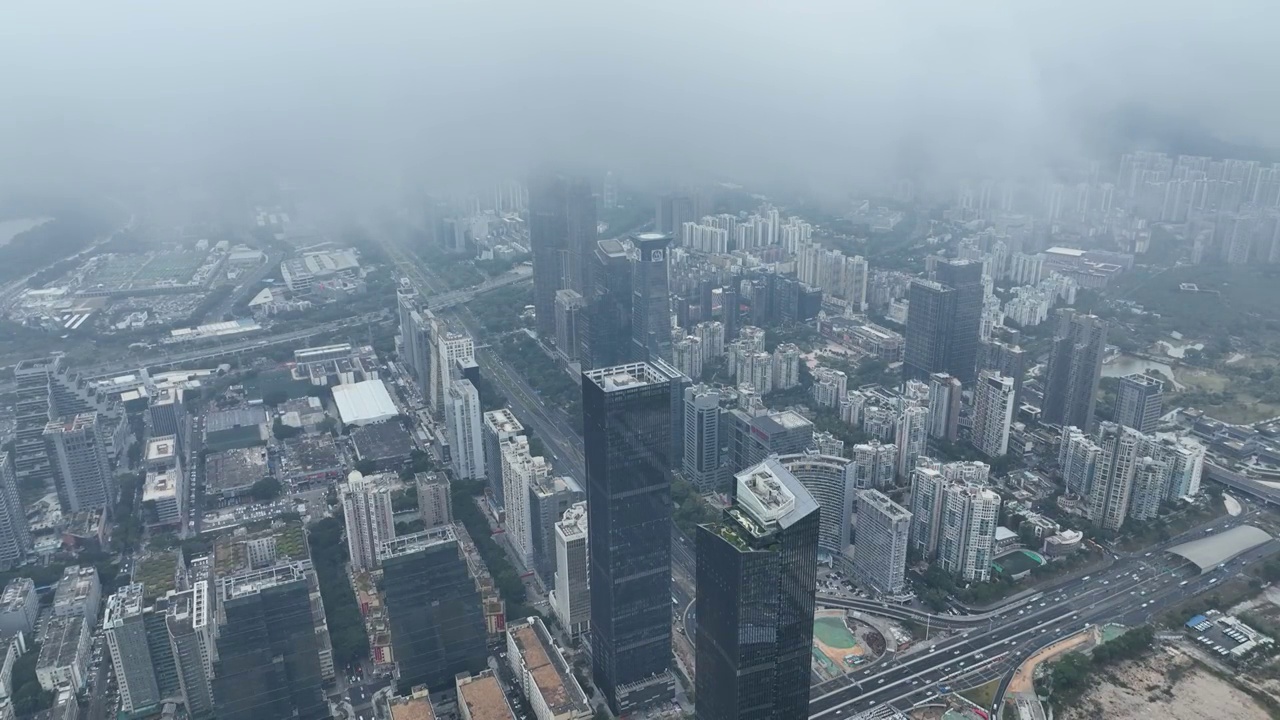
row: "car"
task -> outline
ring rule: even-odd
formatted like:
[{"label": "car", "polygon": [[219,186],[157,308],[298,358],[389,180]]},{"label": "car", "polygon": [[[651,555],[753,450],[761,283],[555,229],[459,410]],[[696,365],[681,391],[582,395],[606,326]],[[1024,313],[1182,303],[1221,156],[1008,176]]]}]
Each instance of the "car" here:
[{"label": "car", "polygon": [[1105,586],[1105,585],[1109,585],[1109,581],[1105,580],[1104,580],[1102,584]]},{"label": "car", "polygon": [[917,685],[919,684],[919,680],[918,678],[912,680],[912,685]]},{"label": "car", "polygon": [[881,685],[885,682],[884,678],[882,678],[877,681],[877,685]]}]

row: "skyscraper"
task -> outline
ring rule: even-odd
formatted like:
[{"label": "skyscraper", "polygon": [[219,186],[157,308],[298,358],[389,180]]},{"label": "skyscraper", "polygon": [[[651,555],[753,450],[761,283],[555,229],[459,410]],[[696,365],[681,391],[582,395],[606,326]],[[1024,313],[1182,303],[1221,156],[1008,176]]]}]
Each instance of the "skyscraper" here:
[{"label": "skyscraper", "polygon": [[570,507],[555,527],[556,541],[556,563],[555,578],[549,600],[562,628],[572,637],[580,637],[589,629],[590,607],[589,575],[587,541],[587,510],[585,502],[579,502]]},{"label": "skyscraper", "polygon": [[903,366],[904,376],[911,378],[924,378],[930,375],[947,371],[948,327],[955,312],[956,292],[934,281],[916,279],[912,282],[908,294],[909,301],[905,337]]},{"label": "skyscraper", "polygon": [[1100,451],[1095,479],[1089,494],[1088,516],[1091,522],[1106,530],[1119,531],[1129,513],[1129,507],[1133,493],[1135,473],[1142,458],[1147,438],[1136,430],[1109,422],[1102,422],[1099,427],[1097,441]]},{"label": "skyscraper", "polygon": [[671,360],[671,321],[669,263],[667,257],[672,236],[660,233],[639,233],[632,238],[639,256],[633,266],[632,295],[632,321],[631,325],[633,341],[637,346],[637,357],[643,360]]},{"label": "skyscraper", "polygon": [[49,387],[51,378],[55,371],[58,360],[55,356],[21,361],[15,366],[14,373],[16,396],[14,407],[15,422],[13,460],[15,477],[22,482],[45,485],[53,481],[58,471],[55,458],[49,452],[43,435],[50,418]]},{"label": "skyscraper", "polygon": [[481,425],[481,413],[480,398],[474,385],[467,378],[453,381],[447,392],[445,415],[447,434],[449,440],[453,467],[456,477],[462,480],[483,480],[486,476],[485,457]]},{"label": "skyscraper", "polygon": [[939,259],[935,269],[936,281],[955,291],[954,313],[947,328],[948,340],[946,370],[963,382],[970,382],[975,378],[984,292],[982,280],[983,274],[983,264],[979,262],[949,259]]},{"label": "skyscraper", "polygon": [[632,264],[621,242],[612,239],[598,241],[592,257],[591,284],[584,294],[584,307],[578,314],[579,323],[578,334],[580,344],[579,361],[584,369],[613,366],[634,360],[636,349],[632,336]]},{"label": "skyscraper", "polygon": [[415,484],[417,489],[419,504],[419,513],[425,529],[427,530],[453,523],[453,518],[451,503],[451,493],[449,480],[443,473],[431,472],[415,473]]},{"label": "skyscraper", "polygon": [[929,378],[930,385],[929,404],[929,436],[949,442],[955,442],[958,436],[959,418],[962,401],[961,383],[958,379],[946,373],[932,373]]},{"label": "skyscraper", "polygon": [[582,383],[590,564],[591,622],[591,652],[595,682],[615,714],[635,711],[672,698],[675,689],[671,671],[671,627],[670,616],[671,520],[672,378],[646,362],[584,371]]},{"label": "skyscraper", "polygon": [[17,487],[17,483],[9,453],[0,451],[0,569],[9,569],[23,561],[28,553],[33,550],[33,541]]},{"label": "skyscraper", "polygon": [[401,357],[411,372],[420,392],[425,399],[429,394],[431,385],[432,327],[430,320],[435,317],[421,305],[418,293],[410,289],[400,289],[397,294],[397,303],[401,343],[399,351]]},{"label": "skyscraper", "polygon": [[693,193],[681,192],[672,192],[659,196],[655,214],[655,227],[658,232],[675,234],[680,231],[686,222],[695,222],[701,217],[698,198]]},{"label": "skyscraper", "polygon": [[857,492],[857,526],[852,563],[854,575],[863,583],[884,594],[897,594],[906,590],[905,569],[912,514],[878,490],[868,489]]},{"label": "skyscraper", "polygon": [[66,509],[72,512],[94,509],[108,508],[114,505],[116,492],[115,479],[110,470],[107,450],[97,414],[90,412],[76,415],[67,419],[47,422],[44,432],[49,454],[54,460],[59,497]]},{"label": "skyscraper", "polygon": [[1164,383],[1159,379],[1149,375],[1139,373],[1126,376],[1121,378],[1118,386],[1114,422],[1129,427],[1144,433],[1154,432],[1162,412],[1163,390]]},{"label": "skyscraper", "polygon": [[903,481],[908,480],[918,458],[926,453],[929,424],[929,408],[918,405],[907,405],[900,410],[895,429],[895,443],[897,448],[896,467],[896,477]]},{"label": "skyscraper", "polygon": [[850,540],[851,514],[855,497],[854,465],[848,458],[806,452],[779,456],[777,461],[804,486],[820,507],[819,541],[819,553],[835,560],[843,558]]},{"label": "skyscraper", "polygon": [[532,567],[547,587],[553,586],[556,560],[556,527],[570,507],[584,499],[583,490],[573,477],[548,475],[531,484],[529,502],[531,522],[530,531]]},{"label": "skyscraper", "polygon": [[1106,344],[1107,323],[1097,316],[1079,313],[1070,309],[1059,310],[1059,318],[1048,359],[1042,411],[1042,421],[1058,425],[1079,427],[1087,432],[1094,426],[1094,410]]},{"label": "skyscraper", "polygon": [[523,435],[507,440],[501,447],[502,471],[505,501],[505,535],[525,568],[533,568],[533,526],[534,518],[531,504],[532,488],[547,478],[551,468],[543,457],[531,455],[527,438]]},{"label": "skyscraper", "polygon": [[736,499],[719,522],[698,527],[697,560],[696,716],[701,720],[731,720],[755,718],[805,718],[808,710],[820,509],[809,493],[774,457],[735,476]]},{"label": "skyscraper", "polygon": [[379,560],[377,553],[381,543],[395,536],[389,477],[382,475],[363,476],[359,471],[352,471],[340,489],[340,497],[343,508],[349,556],[353,568],[360,571],[369,571],[377,568]]},{"label": "skyscraper", "polygon": [[428,390],[428,401],[433,414],[441,419],[445,414],[450,386],[455,380],[455,369],[460,362],[474,361],[474,342],[470,335],[450,330],[438,319],[433,322],[432,335],[435,342],[431,345],[430,366],[430,386]]},{"label": "skyscraper", "polygon": [[449,688],[459,673],[476,673],[486,668],[486,630],[479,589],[463,557],[453,525],[391,539],[382,545],[385,601],[400,684],[406,687],[425,685],[432,691]]},{"label": "skyscraper", "polygon": [[124,586],[108,598],[103,620],[103,629],[120,688],[122,708],[131,712],[158,704],[164,699],[176,696],[181,690],[165,621],[168,598],[148,598],[141,583],[135,583]]},{"label": "skyscraper", "polygon": [[167,609],[166,622],[176,672],[183,697],[193,718],[213,717],[213,696],[210,684],[215,653],[215,641],[213,635],[214,616],[209,591],[209,584],[207,578],[197,578],[189,590],[176,593],[171,598]]},{"label": "skyscraper", "polygon": [[317,630],[313,622],[312,599],[305,571],[298,564],[286,563],[219,579],[220,629],[217,636],[217,659],[214,672],[213,691],[219,720],[259,720],[265,717],[322,720],[330,716],[323,689]]},{"label": "skyscraper", "polygon": [[524,434],[524,428],[508,407],[486,412],[482,416],[482,442],[485,458],[486,471],[490,490],[499,509],[505,506],[501,451],[502,445],[506,440]]},{"label": "skyscraper", "polygon": [[597,240],[596,212],[589,182],[557,175],[543,175],[531,181],[529,191],[529,235],[534,271],[534,299],[537,332],[544,338],[553,338],[555,334],[555,293],[562,289],[572,289],[582,294],[589,280],[588,258]]},{"label": "skyscraper", "polygon": [[720,489],[719,392],[707,386],[700,385],[684,389],[684,433],[683,476],[696,487],[699,493],[706,493]]},{"label": "skyscraper", "polygon": [[966,581],[985,581],[989,579],[994,550],[994,540],[1001,502],[1000,495],[984,485],[989,467],[982,463],[948,463],[937,468],[919,466],[914,472],[911,515],[911,544],[927,559],[936,559],[940,567]]},{"label": "skyscraper", "polygon": [[974,386],[974,412],[972,434],[972,441],[975,448],[989,458],[995,458],[1007,453],[1014,410],[1014,384],[1012,378],[1002,376],[993,371],[983,370]]}]

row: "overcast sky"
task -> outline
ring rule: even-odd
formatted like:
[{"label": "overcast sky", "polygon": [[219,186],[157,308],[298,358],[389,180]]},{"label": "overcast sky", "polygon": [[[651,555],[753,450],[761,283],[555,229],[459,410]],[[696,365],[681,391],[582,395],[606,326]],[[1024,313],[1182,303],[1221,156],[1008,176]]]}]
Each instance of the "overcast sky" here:
[{"label": "overcast sky", "polygon": [[751,181],[766,178],[835,186],[909,166],[917,172],[981,173],[1003,168],[1025,169],[1092,151],[1081,145],[1086,126],[1125,102],[1192,119],[1224,138],[1280,145],[1280,55],[1274,48],[1280,5],[1272,0],[1065,0],[1061,1],[753,0],[423,0],[394,3],[323,0],[224,0],[209,3],[69,2],[7,3],[0,15],[0,179],[52,184],[230,173],[290,176],[370,188],[412,172],[439,182],[517,173],[536,162],[584,163],[657,179],[718,175]]}]

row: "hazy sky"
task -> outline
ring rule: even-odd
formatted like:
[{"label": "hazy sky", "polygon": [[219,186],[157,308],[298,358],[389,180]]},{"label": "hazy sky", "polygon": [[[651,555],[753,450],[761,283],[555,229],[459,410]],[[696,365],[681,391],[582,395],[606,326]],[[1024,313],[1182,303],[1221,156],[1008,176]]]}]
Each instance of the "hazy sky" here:
[{"label": "hazy sky", "polygon": [[408,172],[438,180],[500,176],[542,161],[613,167],[620,173],[676,180],[691,174],[834,185],[900,168],[959,173],[1030,167],[1079,154],[1086,127],[1124,102],[1185,116],[1224,137],[1280,145],[1280,54],[1273,49],[1280,5],[1272,0],[949,1],[845,0],[756,2],[749,0],[499,0],[390,2],[231,0],[210,3],[46,2],[8,3],[0,13],[0,181],[63,184],[234,173],[290,175],[318,183],[378,188]]}]

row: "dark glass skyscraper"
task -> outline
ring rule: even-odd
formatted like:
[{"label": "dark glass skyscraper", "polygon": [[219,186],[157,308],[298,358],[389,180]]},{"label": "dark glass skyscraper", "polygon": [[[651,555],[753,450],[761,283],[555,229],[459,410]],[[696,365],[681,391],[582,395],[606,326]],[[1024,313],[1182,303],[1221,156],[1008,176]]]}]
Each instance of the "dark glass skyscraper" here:
[{"label": "dark glass skyscraper", "polygon": [[458,673],[476,673],[486,668],[486,629],[479,589],[461,553],[453,526],[444,526],[383,542],[380,550],[384,593],[400,687],[426,686],[433,691],[451,688]]},{"label": "dark glass skyscraper", "polygon": [[1046,422],[1063,426],[1075,426],[1087,432],[1094,426],[1094,412],[1106,344],[1107,322],[1097,316],[1065,309],[1060,311],[1058,323],[1048,359],[1042,407],[1042,419]]},{"label": "dark glass skyscraper", "polygon": [[674,679],[670,671],[671,655],[671,492],[673,388],[671,376],[645,362],[584,371],[582,382],[590,580],[591,655],[595,682],[615,714],[629,713],[671,699],[674,693]]},{"label": "dark glass skyscraper", "polygon": [[321,667],[308,582],[296,565],[283,565],[231,578],[221,584],[219,601],[225,618],[217,641],[218,657],[215,667],[213,689],[219,720],[260,720],[264,718],[299,718],[317,720],[330,717],[323,691]]},{"label": "dark glass skyscraper", "polygon": [[906,326],[903,371],[907,378],[922,379],[934,373],[946,372],[947,324],[954,313],[955,291],[936,282],[925,280],[914,280],[909,289],[908,317]]},{"label": "dark glass skyscraper", "polygon": [[537,317],[536,327],[540,336],[548,338],[555,337],[555,293],[562,289],[572,289],[585,296],[589,278],[588,260],[597,242],[596,212],[589,182],[552,174],[536,177],[529,185],[529,228],[534,280],[534,304]]},{"label": "dark glass skyscraper", "polygon": [[720,522],[699,527],[697,538],[696,718],[703,720],[807,719],[820,516],[819,506],[801,483],[773,457],[735,476],[736,498]]},{"label": "dark glass skyscraper", "polygon": [[669,269],[668,254],[671,236],[663,233],[642,233],[634,236],[633,241],[638,251],[638,257],[633,266],[632,295],[632,337],[638,348],[638,359],[645,360],[660,358],[670,361],[671,357],[671,320]]},{"label": "dark glass skyscraper", "polygon": [[632,341],[632,271],[631,262],[622,244],[614,239],[599,241],[592,257],[592,269],[588,274],[592,283],[590,293],[584,293],[586,304],[579,316],[578,336],[581,344],[579,359],[584,369],[617,365],[633,360],[637,349]]},{"label": "dark glass skyscraper", "polygon": [[939,258],[935,268],[935,281],[915,280],[910,289],[904,360],[904,374],[909,378],[924,380],[931,374],[938,372],[950,373],[967,385],[975,379],[978,359],[980,328],[983,299],[982,264],[974,262]]},{"label": "dark glass skyscraper", "polygon": [[976,377],[984,292],[982,282],[982,263],[962,260],[943,259],[936,264],[935,278],[942,285],[953,289],[955,293],[954,313],[947,328],[949,339],[946,370],[966,384],[971,383]]}]

